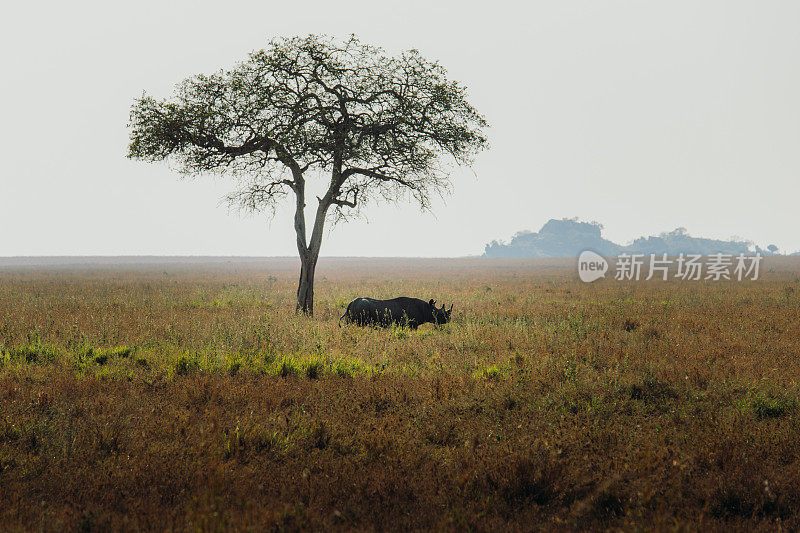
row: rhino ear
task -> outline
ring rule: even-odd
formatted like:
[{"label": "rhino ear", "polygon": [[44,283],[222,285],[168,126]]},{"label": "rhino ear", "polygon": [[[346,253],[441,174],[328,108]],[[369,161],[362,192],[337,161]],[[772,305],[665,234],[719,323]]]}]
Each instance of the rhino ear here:
[{"label": "rhino ear", "polygon": [[428,303],[429,303],[430,306],[435,307],[436,300],[434,299],[430,299]]}]

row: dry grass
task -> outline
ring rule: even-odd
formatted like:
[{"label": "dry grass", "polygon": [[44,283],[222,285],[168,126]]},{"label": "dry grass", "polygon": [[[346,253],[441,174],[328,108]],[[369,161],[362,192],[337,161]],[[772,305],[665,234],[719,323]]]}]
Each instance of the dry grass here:
[{"label": "dry grass", "polygon": [[[0,523],[9,530],[200,529],[362,529],[742,529],[800,528],[799,412],[800,260],[768,260],[757,282],[580,282],[567,261],[481,260],[323,260],[318,271],[316,313],[314,320],[294,316],[295,266],[290,260],[208,266],[31,268],[5,267],[0,275]],[[399,329],[339,328],[336,321],[354,296],[389,297],[406,295],[455,303],[453,322],[442,328]]]}]

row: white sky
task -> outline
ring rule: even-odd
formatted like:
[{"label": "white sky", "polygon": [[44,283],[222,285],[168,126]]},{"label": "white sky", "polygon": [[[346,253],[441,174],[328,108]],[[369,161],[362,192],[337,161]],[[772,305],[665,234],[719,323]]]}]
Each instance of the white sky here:
[{"label": "white sky", "polygon": [[447,67],[451,77],[469,86],[471,101],[490,121],[491,150],[480,155],[476,166],[454,174],[454,194],[436,205],[435,217],[412,206],[372,206],[366,219],[339,226],[326,233],[322,255],[395,256],[453,256],[482,253],[485,242],[526,229],[536,230],[549,219],[575,216],[604,223],[606,237],[624,243],[636,237],[685,226],[693,235],[722,238],[736,235],[788,251],[800,250],[800,48],[800,1],[685,1],[405,2],[161,2],[16,2],[3,4],[0,36],[0,255],[182,255],[296,255],[290,207],[272,219],[231,213],[221,201],[230,185],[221,179],[180,180],[167,166],[126,160],[130,103],[143,92],[167,97],[176,83],[191,75],[230,66],[273,37],[322,33],[343,37],[351,33],[393,52],[413,47]]}]

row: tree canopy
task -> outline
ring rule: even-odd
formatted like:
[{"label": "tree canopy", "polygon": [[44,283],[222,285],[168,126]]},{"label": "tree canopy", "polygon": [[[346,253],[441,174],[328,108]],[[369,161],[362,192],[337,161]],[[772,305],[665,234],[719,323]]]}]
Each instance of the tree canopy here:
[{"label": "tree canopy", "polygon": [[[172,160],[185,176],[219,172],[236,178],[238,186],[227,199],[249,210],[273,209],[281,199],[294,192],[296,203],[295,225],[299,255],[315,263],[326,217],[345,218],[357,213],[362,205],[374,199],[396,201],[411,197],[424,209],[430,208],[431,196],[448,191],[451,164],[470,165],[476,153],[487,146],[485,119],[467,102],[465,87],[447,78],[445,68],[412,50],[390,57],[382,49],[360,42],[354,35],[340,43],[329,37],[312,35],[272,40],[266,49],[251,53],[247,59],[228,70],[192,77],[180,83],[171,99],[159,99],[145,94],[134,102],[131,112],[129,157],[151,161]],[[306,177],[319,174],[330,177],[325,195],[319,199],[311,240],[306,240],[304,213]]]}]

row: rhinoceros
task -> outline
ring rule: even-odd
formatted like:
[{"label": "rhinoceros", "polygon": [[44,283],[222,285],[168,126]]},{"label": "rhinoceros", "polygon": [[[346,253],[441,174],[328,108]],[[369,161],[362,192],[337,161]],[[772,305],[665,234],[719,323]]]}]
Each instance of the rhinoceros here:
[{"label": "rhinoceros", "polygon": [[450,321],[453,304],[446,310],[444,305],[437,309],[435,299],[431,299],[427,302],[418,298],[402,297],[386,300],[380,300],[362,297],[354,300],[349,304],[345,312],[339,320],[340,326],[342,320],[346,318],[345,323],[353,323],[361,326],[368,325],[387,327],[393,324],[404,325],[414,329],[425,323],[432,323],[436,325],[444,324]]}]

